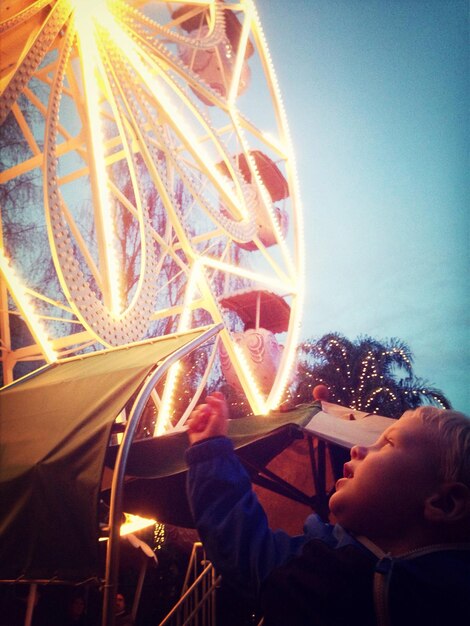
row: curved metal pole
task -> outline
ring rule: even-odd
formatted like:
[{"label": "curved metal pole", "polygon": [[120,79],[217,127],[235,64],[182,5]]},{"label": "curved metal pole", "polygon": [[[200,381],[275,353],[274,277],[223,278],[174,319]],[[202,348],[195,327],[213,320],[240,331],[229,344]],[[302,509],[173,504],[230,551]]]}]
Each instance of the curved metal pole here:
[{"label": "curved metal pole", "polygon": [[126,468],[128,456],[139,421],[148,399],[154,387],[173,364],[217,334],[223,329],[223,324],[218,324],[203,333],[165,358],[147,378],[142,387],[132,407],[118,452],[114,469],[110,499],[109,530],[109,538],[107,548],[103,605],[102,626],[114,626],[115,620],[115,597],[117,590],[119,554],[120,522],[122,511],[122,495]]}]

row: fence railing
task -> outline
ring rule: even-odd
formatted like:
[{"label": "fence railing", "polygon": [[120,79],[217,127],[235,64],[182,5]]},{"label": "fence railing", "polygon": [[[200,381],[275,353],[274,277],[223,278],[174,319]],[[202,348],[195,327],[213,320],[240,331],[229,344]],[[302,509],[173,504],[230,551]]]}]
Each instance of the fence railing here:
[{"label": "fence railing", "polygon": [[193,547],[187,570],[186,577],[183,585],[181,598],[160,624],[158,626],[216,626],[216,592],[220,579],[216,574],[211,562],[207,560],[204,550],[200,542],[196,542]]}]

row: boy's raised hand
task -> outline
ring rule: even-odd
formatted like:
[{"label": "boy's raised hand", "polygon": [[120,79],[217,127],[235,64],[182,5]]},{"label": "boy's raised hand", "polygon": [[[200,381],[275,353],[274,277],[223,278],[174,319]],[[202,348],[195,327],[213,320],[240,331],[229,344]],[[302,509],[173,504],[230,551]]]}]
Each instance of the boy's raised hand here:
[{"label": "boy's raised hand", "polygon": [[193,444],[208,438],[218,436],[226,436],[228,431],[228,422],[229,412],[227,402],[225,396],[220,392],[216,392],[206,397],[205,403],[198,405],[192,412],[188,424],[189,443]]}]

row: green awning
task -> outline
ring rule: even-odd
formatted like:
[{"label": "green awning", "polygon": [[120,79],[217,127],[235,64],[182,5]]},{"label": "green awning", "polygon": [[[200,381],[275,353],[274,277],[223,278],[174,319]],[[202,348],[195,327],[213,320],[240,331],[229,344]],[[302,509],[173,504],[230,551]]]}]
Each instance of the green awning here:
[{"label": "green awning", "polygon": [[98,500],[105,455],[113,422],[118,414],[157,363],[203,333],[205,328],[175,336],[165,337],[122,348],[106,350],[52,365],[40,373],[17,382],[0,390],[0,580],[10,580],[19,578],[34,579],[82,580],[98,575]]}]

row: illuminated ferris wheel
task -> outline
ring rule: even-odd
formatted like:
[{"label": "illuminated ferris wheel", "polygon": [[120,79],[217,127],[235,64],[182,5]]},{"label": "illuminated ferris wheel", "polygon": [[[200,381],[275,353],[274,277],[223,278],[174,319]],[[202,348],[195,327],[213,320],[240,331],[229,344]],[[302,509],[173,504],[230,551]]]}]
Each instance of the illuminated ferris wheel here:
[{"label": "illuminated ferris wheel", "polygon": [[[225,326],[207,360],[205,380],[216,363],[230,384],[243,390],[254,412],[263,413],[276,406],[289,380],[300,321],[303,282],[302,231],[295,168],[285,116],[271,60],[255,6],[251,0],[174,2],[134,0],[23,0],[2,5],[0,35],[5,43],[1,63],[0,115],[2,147],[2,192],[0,248],[0,326],[4,384],[14,380],[19,363],[43,364],[99,347],[111,347],[215,323]],[[175,368],[159,401],[165,405],[179,379]]]}]

